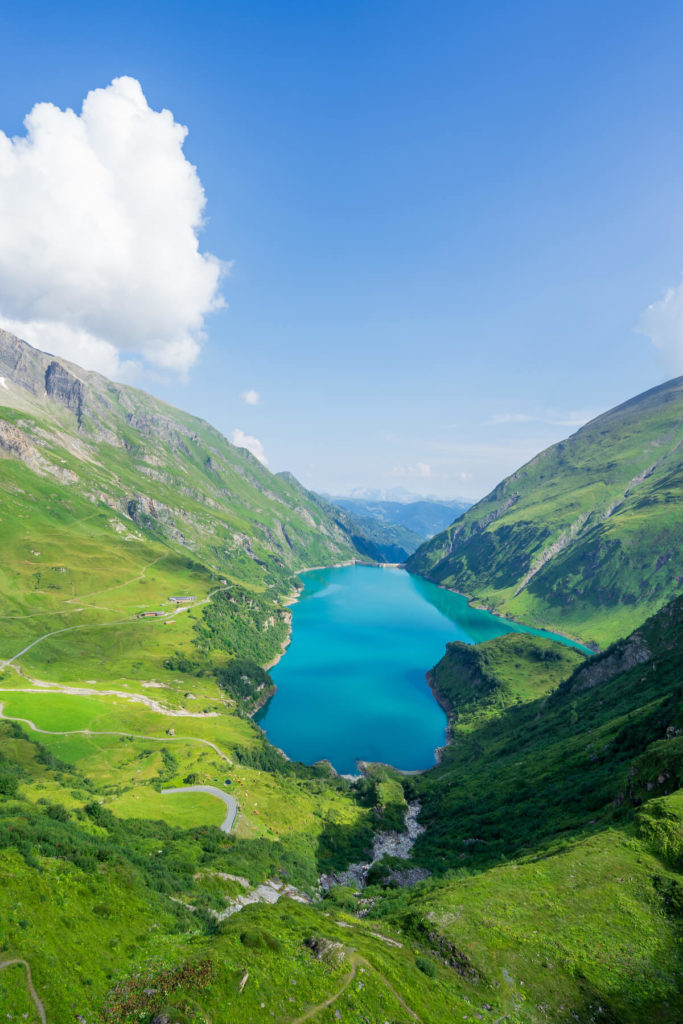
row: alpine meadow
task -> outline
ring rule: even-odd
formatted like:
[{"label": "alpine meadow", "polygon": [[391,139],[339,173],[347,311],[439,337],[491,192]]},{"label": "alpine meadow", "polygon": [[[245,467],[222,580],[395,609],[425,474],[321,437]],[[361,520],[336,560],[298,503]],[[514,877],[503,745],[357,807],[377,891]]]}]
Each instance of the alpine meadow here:
[{"label": "alpine meadow", "polygon": [[683,10],[667,0],[656,11],[634,4],[384,2],[161,5],[152,0],[106,9],[34,0],[0,19],[0,513],[0,1021],[45,1024],[682,1024],[683,1000],[683,284],[674,284],[681,262],[679,107]]}]

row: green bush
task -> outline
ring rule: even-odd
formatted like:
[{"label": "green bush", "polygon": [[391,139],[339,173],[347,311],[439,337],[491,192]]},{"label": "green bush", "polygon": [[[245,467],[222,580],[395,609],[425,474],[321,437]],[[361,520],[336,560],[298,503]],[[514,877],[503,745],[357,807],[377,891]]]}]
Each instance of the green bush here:
[{"label": "green bush", "polygon": [[250,710],[256,703],[270,696],[275,690],[272,679],[268,673],[255,662],[247,658],[233,658],[226,666],[216,669],[215,674],[219,686],[226,692],[239,704]]},{"label": "green bush", "polygon": [[421,971],[428,977],[433,978],[436,976],[436,966],[433,960],[423,955],[417,955],[415,962],[417,967]]},{"label": "green bush", "polygon": [[0,771],[0,794],[1,794],[7,797],[13,797],[16,795],[18,788],[18,780],[15,774],[8,771]]},{"label": "green bush", "polygon": [[271,951],[277,952],[281,950],[282,946],[281,942],[274,936],[267,931],[254,928],[250,928],[243,931],[240,935],[240,941],[246,948],[253,949],[267,949]]},{"label": "green bush", "polygon": [[358,904],[356,899],[353,894],[354,890],[348,886],[334,886],[326,896],[326,900],[339,909],[354,912],[358,909]]},{"label": "green bush", "polygon": [[49,803],[46,809],[46,814],[55,821],[67,822],[69,819],[69,813],[63,805]]}]

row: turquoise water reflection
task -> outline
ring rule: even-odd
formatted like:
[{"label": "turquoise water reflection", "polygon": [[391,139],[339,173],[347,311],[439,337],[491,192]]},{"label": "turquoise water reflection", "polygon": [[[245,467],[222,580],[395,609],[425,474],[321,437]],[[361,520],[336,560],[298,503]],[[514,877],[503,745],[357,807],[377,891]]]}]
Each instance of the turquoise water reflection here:
[{"label": "turquoise water reflection", "polygon": [[306,586],[299,601],[293,607],[292,640],[283,659],[270,672],[279,690],[257,717],[269,740],[293,758],[310,764],[325,757],[341,773],[356,773],[356,759],[385,762],[405,770],[422,769],[434,764],[434,750],[445,742],[446,717],[426,684],[425,674],[443,655],[446,642],[458,640],[472,644],[510,632],[525,632],[565,640],[551,633],[522,626],[469,606],[466,599],[401,570],[356,566],[312,571],[301,576]]}]

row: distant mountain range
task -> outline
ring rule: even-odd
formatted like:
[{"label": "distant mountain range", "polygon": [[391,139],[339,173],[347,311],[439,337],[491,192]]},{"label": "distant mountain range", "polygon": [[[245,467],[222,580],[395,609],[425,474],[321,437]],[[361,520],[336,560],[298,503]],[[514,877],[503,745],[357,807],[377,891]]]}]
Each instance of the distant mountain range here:
[{"label": "distant mountain range", "polygon": [[[473,503],[470,499],[462,497],[445,498],[434,494],[423,495],[399,486],[388,489],[376,488],[353,488],[348,495],[338,496],[346,499],[359,499],[365,501],[376,502],[413,503],[422,501],[431,502],[447,505],[460,504],[468,508]],[[325,497],[334,497],[329,494]]]},{"label": "distant mountain range", "polygon": [[430,538],[447,527],[465,511],[472,504],[464,499],[447,500],[421,497],[405,500],[335,496],[330,499],[334,504],[351,512],[365,521],[370,520],[388,527],[392,526],[408,531],[402,536],[402,541],[409,554],[416,550],[424,540]]},{"label": "distant mountain range", "polygon": [[498,612],[602,644],[623,636],[682,590],[683,578],[683,383],[683,376],[643,393],[591,421],[565,441],[550,447],[510,476],[458,520],[419,549],[408,561],[409,570],[471,597]]}]

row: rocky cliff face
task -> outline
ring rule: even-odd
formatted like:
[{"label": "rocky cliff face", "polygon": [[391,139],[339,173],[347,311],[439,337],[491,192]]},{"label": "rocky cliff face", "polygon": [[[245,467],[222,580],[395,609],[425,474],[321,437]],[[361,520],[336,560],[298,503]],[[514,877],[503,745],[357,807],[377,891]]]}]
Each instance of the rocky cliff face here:
[{"label": "rocky cliff face", "polygon": [[607,652],[601,656],[593,659],[584,667],[578,670],[566,684],[563,692],[578,692],[598,686],[615,678],[619,675],[638,665],[647,663],[652,657],[649,647],[641,634],[636,632],[626,639],[617,643]]},{"label": "rocky cliff face", "polygon": [[79,427],[82,423],[83,405],[83,383],[72,374],[62,365],[56,361],[51,361],[45,373],[45,392],[48,397],[60,402],[76,415]]},{"label": "rocky cliff face", "polygon": [[72,371],[76,369],[66,362],[33,348],[5,330],[0,329],[0,376],[4,383],[4,392],[17,387],[39,399],[48,398],[61,404],[71,411],[76,417],[79,428],[82,423],[85,390],[83,380]]},{"label": "rocky cliff face", "polygon": [[41,396],[45,389],[45,372],[50,359],[46,354],[36,350],[8,332],[0,328],[0,376],[5,380],[13,383],[37,396]]}]

